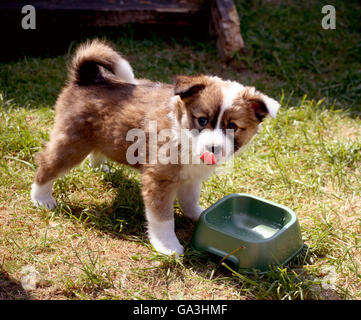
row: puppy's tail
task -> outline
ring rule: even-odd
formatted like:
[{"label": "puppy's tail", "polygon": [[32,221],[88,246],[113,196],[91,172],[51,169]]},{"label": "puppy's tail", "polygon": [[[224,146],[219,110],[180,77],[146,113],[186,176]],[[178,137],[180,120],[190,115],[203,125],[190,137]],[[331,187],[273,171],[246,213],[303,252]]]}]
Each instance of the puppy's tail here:
[{"label": "puppy's tail", "polygon": [[121,80],[127,83],[136,84],[136,81],[131,67],[128,62],[124,59],[109,45],[97,39],[92,41],[89,41],[79,47],[76,52],[69,67],[68,78],[70,82],[80,85],[88,85],[100,83],[105,79],[99,67],[100,66],[106,69],[115,75]]}]

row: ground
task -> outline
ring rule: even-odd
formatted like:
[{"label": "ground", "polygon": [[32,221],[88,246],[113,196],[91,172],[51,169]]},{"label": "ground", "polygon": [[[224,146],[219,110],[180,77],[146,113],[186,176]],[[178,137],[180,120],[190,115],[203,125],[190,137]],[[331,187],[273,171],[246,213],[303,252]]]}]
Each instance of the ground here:
[{"label": "ground", "polygon": [[[305,4],[290,0],[285,2],[267,1],[236,2],[240,16],[242,33],[246,46],[246,52],[235,56],[233,62],[227,65],[219,62],[214,41],[206,37],[194,39],[190,36],[170,35],[139,27],[95,31],[70,40],[63,53],[54,55],[50,49],[41,55],[28,52],[0,64],[0,299],[360,299],[361,285],[360,235],[361,231],[361,148],[360,89],[361,68],[360,4],[356,1],[333,1],[337,15],[337,29],[324,31],[321,26],[323,1],[309,1]],[[275,267],[267,274],[246,275],[208,255],[191,251],[189,245],[194,225],[183,216],[179,206],[175,204],[177,234],[187,249],[184,256],[179,259],[165,257],[153,251],[145,235],[143,204],[140,194],[139,173],[111,162],[109,173],[90,169],[87,161],[56,182],[54,192],[59,204],[55,211],[35,208],[30,201],[30,188],[36,168],[35,156],[48,138],[54,115],[53,106],[66,78],[66,64],[76,45],[87,37],[106,37],[129,59],[137,76],[168,82],[177,74],[213,74],[254,86],[281,102],[282,107],[276,120],[268,119],[254,142],[236,161],[233,172],[213,176],[203,184],[200,202],[206,208],[230,193],[243,192],[266,198],[291,208],[298,216],[305,246],[301,254],[287,266]]]}]

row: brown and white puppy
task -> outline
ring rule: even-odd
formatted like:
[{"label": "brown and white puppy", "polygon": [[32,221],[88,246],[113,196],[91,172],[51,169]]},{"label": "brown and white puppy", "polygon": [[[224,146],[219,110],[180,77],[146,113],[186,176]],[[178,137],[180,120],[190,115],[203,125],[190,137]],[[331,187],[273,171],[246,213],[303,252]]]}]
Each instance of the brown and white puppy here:
[{"label": "brown and white puppy", "polygon": [[[131,66],[112,47],[97,40],[84,44],[78,49],[69,67],[68,83],[58,97],[55,107],[56,112],[55,123],[50,136],[50,140],[38,158],[38,168],[31,192],[32,201],[37,205],[53,209],[57,204],[52,195],[52,186],[57,177],[63,175],[89,155],[91,166],[97,166],[107,158],[140,169],[141,173],[142,191],[145,207],[150,242],[157,251],[166,254],[183,254],[183,248],[175,235],[173,206],[176,196],[186,216],[196,221],[203,210],[198,203],[202,181],[212,173],[216,166],[199,160],[206,151],[213,157],[212,164],[219,163],[238,153],[252,140],[265,116],[269,114],[275,118],[279,105],[276,101],[257,91],[252,87],[246,87],[234,81],[225,81],[217,77],[205,76],[177,76],[173,85],[159,83],[135,78]],[[153,143],[152,130],[159,135],[167,131],[168,136],[160,138]],[[131,135],[134,131],[144,133],[142,144],[140,135]],[[170,155],[172,149],[176,156],[176,161]],[[154,160],[154,152],[161,156]],[[189,155],[182,161],[184,155]],[[168,150],[162,153],[162,149]]]}]

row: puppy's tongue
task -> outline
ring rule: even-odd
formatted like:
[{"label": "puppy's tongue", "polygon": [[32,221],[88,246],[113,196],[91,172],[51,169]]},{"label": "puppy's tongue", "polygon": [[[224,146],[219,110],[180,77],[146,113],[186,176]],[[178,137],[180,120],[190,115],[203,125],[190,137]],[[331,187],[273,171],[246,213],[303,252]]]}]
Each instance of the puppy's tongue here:
[{"label": "puppy's tongue", "polygon": [[205,164],[210,165],[216,164],[215,155],[213,153],[206,151],[200,156],[200,158]]}]

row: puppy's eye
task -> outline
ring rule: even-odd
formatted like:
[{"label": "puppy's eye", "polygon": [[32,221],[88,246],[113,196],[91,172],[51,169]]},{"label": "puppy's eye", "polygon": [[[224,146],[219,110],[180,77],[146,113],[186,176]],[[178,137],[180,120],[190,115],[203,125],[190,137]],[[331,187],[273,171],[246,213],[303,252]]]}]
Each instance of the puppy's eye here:
[{"label": "puppy's eye", "polygon": [[238,127],[235,123],[232,122],[228,123],[227,128],[228,129],[230,129],[235,131],[239,128]]},{"label": "puppy's eye", "polygon": [[207,125],[208,121],[209,120],[205,117],[201,117],[197,119],[199,120],[198,121],[199,125],[203,127]]}]

